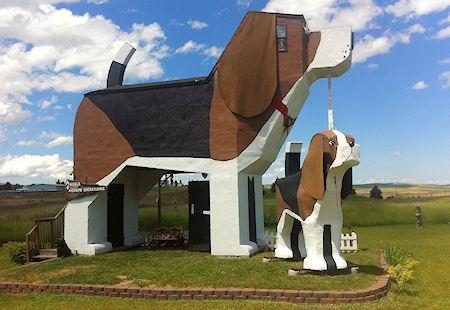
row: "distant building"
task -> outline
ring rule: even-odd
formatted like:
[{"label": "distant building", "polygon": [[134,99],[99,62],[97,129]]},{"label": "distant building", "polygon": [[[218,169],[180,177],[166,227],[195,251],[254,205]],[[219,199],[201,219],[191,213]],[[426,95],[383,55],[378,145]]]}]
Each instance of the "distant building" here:
[{"label": "distant building", "polygon": [[65,192],[66,190],[66,185],[62,184],[33,184],[31,185],[23,186],[22,188],[18,189],[17,190],[17,191],[24,192]]}]

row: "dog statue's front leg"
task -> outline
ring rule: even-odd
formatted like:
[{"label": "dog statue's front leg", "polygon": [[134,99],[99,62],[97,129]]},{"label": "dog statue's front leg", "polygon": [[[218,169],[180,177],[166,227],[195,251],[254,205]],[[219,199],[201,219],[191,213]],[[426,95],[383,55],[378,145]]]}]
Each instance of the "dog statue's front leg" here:
[{"label": "dog statue's front leg", "polygon": [[306,269],[322,271],[326,270],[332,272],[338,269],[343,269],[347,268],[347,263],[340,253],[340,243],[342,227],[342,211],[340,207],[330,206],[321,206],[322,201],[317,201],[314,207],[313,213],[302,222],[307,254],[302,267]]},{"label": "dog statue's front leg", "polygon": [[[210,206],[211,210],[210,214],[211,236],[211,254],[218,256],[250,256],[258,251],[258,238],[261,234],[260,230],[261,222],[254,218],[262,214],[262,210],[255,210],[263,207],[259,205],[263,198],[257,198],[250,199],[250,192],[255,196],[259,193],[262,197],[262,191],[253,190],[249,190],[249,185],[256,187],[255,183],[260,183],[255,177],[251,177],[240,173],[236,173],[232,166],[228,169],[222,169],[217,173],[210,173]],[[253,226],[251,231],[250,226],[250,217],[253,217]],[[256,208],[249,212],[250,207]]]}]

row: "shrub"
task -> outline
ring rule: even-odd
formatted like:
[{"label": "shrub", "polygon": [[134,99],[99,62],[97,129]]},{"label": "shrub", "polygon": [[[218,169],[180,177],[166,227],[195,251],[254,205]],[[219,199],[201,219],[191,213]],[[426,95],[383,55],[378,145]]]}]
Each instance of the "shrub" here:
[{"label": "shrub", "polygon": [[3,246],[9,254],[10,259],[17,264],[18,264],[22,265],[26,263],[27,259],[27,252],[26,243],[24,242],[7,242],[7,243],[3,245]]},{"label": "shrub", "polygon": [[400,263],[394,266],[390,266],[388,269],[388,273],[391,278],[400,286],[407,282],[413,278],[413,269],[414,267],[417,263],[414,259],[406,258],[404,262],[405,263]]},{"label": "shrub", "polygon": [[408,254],[398,247],[394,245],[388,245],[383,248],[385,258],[389,266],[387,271],[392,280],[400,286],[407,282],[413,278],[413,268],[417,263],[414,259],[410,258]]},{"label": "shrub", "polygon": [[407,257],[407,255],[403,250],[396,246],[391,244],[388,244],[383,247],[384,256],[387,262],[390,266],[394,266],[398,264],[404,263]]},{"label": "shrub", "polygon": [[377,185],[374,185],[371,190],[370,193],[370,198],[379,199],[383,199],[382,191],[379,189]]}]

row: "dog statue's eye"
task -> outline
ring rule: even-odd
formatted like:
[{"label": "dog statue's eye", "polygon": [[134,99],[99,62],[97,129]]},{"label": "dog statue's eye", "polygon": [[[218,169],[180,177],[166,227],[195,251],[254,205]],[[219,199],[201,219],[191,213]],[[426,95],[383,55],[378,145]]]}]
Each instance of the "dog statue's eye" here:
[{"label": "dog statue's eye", "polygon": [[336,142],[332,140],[330,142],[329,140],[329,145],[333,146],[336,145]]}]

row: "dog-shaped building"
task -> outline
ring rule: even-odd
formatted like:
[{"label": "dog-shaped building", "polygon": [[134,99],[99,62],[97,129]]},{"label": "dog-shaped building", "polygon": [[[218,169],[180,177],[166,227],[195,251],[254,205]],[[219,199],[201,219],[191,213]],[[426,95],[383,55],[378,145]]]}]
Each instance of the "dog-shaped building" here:
[{"label": "dog-shaped building", "polygon": [[216,255],[247,256],[257,251],[259,246],[265,246],[262,186],[262,175],[275,159],[309,93],[309,86],[319,78],[340,76],[351,67],[352,31],[346,28],[309,32],[303,16],[254,12],[246,15],[208,77],[148,84],[122,85],[123,74],[131,54],[120,53],[110,69],[107,88],[86,94],[78,109],[74,126],[74,179],[83,184],[94,184],[118,189],[118,197],[123,197],[124,211],[116,219],[108,217],[111,204],[118,200],[105,191],[71,201],[65,210],[65,240],[71,250],[78,253],[91,255],[112,249],[108,228],[115,224],[123,231],[122,244],[133,245],[142,241],[138,231],[138,203],[165,173],[191,172],[208,174],[210,183],[210,222],[211,254]]},{"label": "dog-shaped building", "polygon": [[336,130],[328,130],[318,133],[313,137],[301,171],[287,177],[276,182],[276,203],[279,220],[277,227],[277,242],[275,252],[275,256],[282,258],[304,259],[303,265],[304,269],[333,271],[347,268],[346,260],[341,256],[340,249],[343,218],[341,204],[341,199],[345,199],[352,192],[352,167],[359,164],[360,150],[353,137],[344,134]]}]

